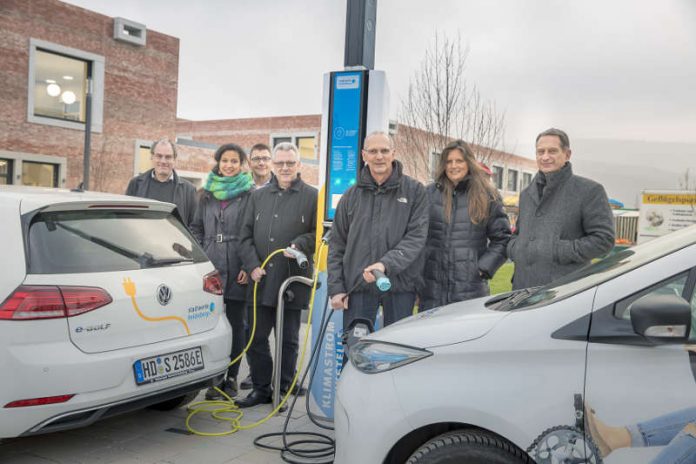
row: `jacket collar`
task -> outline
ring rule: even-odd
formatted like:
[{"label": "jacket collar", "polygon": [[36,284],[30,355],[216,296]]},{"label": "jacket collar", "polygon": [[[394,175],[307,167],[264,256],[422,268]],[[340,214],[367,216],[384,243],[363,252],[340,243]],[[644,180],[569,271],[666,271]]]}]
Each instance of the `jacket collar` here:
[{"label": "jacket collar", "polygon": [[[300,191],[301,187],[303,183],[300,173],[298,173],[296,179],[293,180],[287,190],[296,191],[294,192]],[[284,190],[279,186],[277,178],[274,174],[271,179],[265,188],[269,188],[269,187],[275,191],[280,191]]]},{"label": "jacket collar", "polygon": [[570,162],[566,162],[564,166],[560,170],[546,174],[538,171],[533,181],[528,187],[528,191],[537,205],[541,202],[542,198],[539,195],[539,188],[537,184],[541,184],[545,185],[544,190],[544,197],[550,192],[556,189],[565,182],[573,175],[572,166]]},{"label": "jacket collar", "polygon": [[358,188],[365,188],[371,190],[389,190],[397,188],[400,184],[401,179],[403,175],[403,167],[399,160],[394,160],[392,163],[393,170],[390,176],[382,185],[378,185],[372,176],[367,165],[364,166],[361,170],[358,183]]},{"label": "jacket collar", "polygon": [[[462,192],[467,192],[471,178],[471,177],[468,173],[454,188],[453,193]],[[443,182],[437,180],[436,184],[436,188],[442,192],[444,188]]]},{"label": "jacket collar", "polygon": [[[172,174],[170,176],[164,183],[168,182],[172,182],[176,185],[180,182],[178,174],[177,175],[176,170],[172,170]],[[155,177],[154,168],[152,168],[149,170],[142,174],[147,178],[151,179],[151,180],[159,182]]]}]

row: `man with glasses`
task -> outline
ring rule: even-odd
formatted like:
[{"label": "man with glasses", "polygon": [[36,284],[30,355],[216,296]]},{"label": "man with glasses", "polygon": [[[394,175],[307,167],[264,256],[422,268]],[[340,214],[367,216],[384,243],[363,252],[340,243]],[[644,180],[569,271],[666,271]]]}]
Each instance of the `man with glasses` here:
[{"label": "man with glasses", "polygon": [[271,167],[271,150],[266,144],[258,143],[251,148],[249,157],[253,180],[257,189],[265,186],[269,184],[272,176]]},{"label": "man with glasses", "polygon": [[[258,285],[256,315],[256,330],[248,354],[253,390],[247,397],[237,401],[238,406],[244,408],[271,402],[271,382],[273,365],[268,338],[275,325],[279,287],[288,277],[296,275],[312,277],[312,260],[315,244],[317,201],[318,193],[316,189],[304,183],[299,175],[300,161],[299,150],[295,145],[286,142],[275,145],[272,156],[273,176],[267,186],[253,192],[246,208],[240,234],[241,248],[240,252],[244,268]],[[302,284],[291,284],[283,296],[285,312],[284,317],[281,370],[281,395],[286,392],[294,377],[299,345],[299,335],[301,310],[308,307],[310,290]],[[274,256],[262,270],[261,265],[274,250],[293,247],[306,255],[309,265],[306,269],[301,269],[291,255],[285,252]]]},{"label": "man with glasses", "polygon": [[[328,261],[328,289],[333,309],[345,310],[343,314],[344,330],[349,328],[356,318],[368,319],[374,322],[381,302],[385,326],[412,314],[416,293],[416,287],[420,279],[422,266],[422,253],[428,233],[428,205],[425,188],[421,183],[403,173],[402,164],[395,159],[395,150],[391,136],[382,132],[373,132],[365,138],[362,155],[365,165],[362,169],[357,184],[348,189],[338,203],[332,229]],[[391,289],[383,294],[376,288],[373,270],[384,272],[391,282]]]},{"label": "man with glasses", "polygon": [[154,142],[150,148],[151,155],[152,169],[132,178],[129,183],[126,191],[126,195],[152,199],[175,204],[184,224],[188,226],[192,222],[197,204],[195,187],[189,182],[177,175],[175,168],[177,154],[175,145],[169,139],[165,138]]}]

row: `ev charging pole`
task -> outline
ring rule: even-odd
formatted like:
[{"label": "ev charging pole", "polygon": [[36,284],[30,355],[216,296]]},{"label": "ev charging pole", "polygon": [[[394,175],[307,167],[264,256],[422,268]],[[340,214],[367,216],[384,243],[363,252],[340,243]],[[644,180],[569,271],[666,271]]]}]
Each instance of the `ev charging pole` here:
[{"label": "ev charging pole", "polygon": [[[320,182],[317,233],[317,250],[325,228],[330,229],[338,202],[345,191],[356,183],[362,166],[361,151],[365,135],[375,131],[388,131],[389,92],[385,72],[374,70],[376,11],[376,0],[347,0],[346,37],[344,60],[345,69],[324,74],[323,88],[319,182]],[[343,363],[343,346],[341,340],[343,329],[343,312],[337,311],[333,313],[323,340],[317,340],[324,318],[324,311],[327,299],[327,286],[326,259],[318,264],[321,285],[316,291],[312,322],[312,344],[321,343],[317,370],[310,390],[309,399],[313,410],[321,412],[328,421],[334,418],[334,403],[336,384]]]}]

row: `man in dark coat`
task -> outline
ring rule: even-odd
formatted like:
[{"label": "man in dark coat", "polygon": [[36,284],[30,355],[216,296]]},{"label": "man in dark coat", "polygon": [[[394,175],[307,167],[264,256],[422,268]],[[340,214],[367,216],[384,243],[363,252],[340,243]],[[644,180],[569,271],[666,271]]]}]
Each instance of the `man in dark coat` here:
[{"label": "man in dark coat", "polygon": [[[260,283],[257,292],[256,331],[248,353],[253,389],[247,397],[236,402],[242,408],[271,402],[271,384],[273,360],[271,356],[268,338],[275,325],[278,291],[284,280],[293,275],[311,276],[316,233],[317,190],[303,182],[299,176],[300,159],[297,147],[290,143],[281,143],[274,148],[272,165],[275,175],[267,186],[253,192],[246,209],[240,235],[241,243],[241,255],[244,267],[254,281]],[[282,359],[281,364],[281,390],[287,391],[294,377],[298,351],[301,309],[308,308],[310,290],[302,284],[291,284],[285,294]],[[262,270],[261,264],[274,250],[293,247],[305,254],[310,264],[307,269],[301,269],[295,260],[289,254],[275,255]]]},{"label": "man in dark coat", "polygon": [[[421,275],[422,253],[428,230],[428,204],[424,186],[416,180],[403,174],[401,163],[396,160],[393,142],[387,133],[375,132],[366,137],[362,154],[365,165],[356,184],[347,190],[340,200],[336,210],[329,247],[328,270],[328,289],[333,309],[344,310],[343,319],[344,329],[348,329],[355,318],[369,319],[374,322],[380,302],[383,306],[385,326],[412,314],[418,283]],[[385,273],[391,281],[391,289],[385,293],[380,293],[375,284],[375,278],[371,271],[375,269]]]},{"label": "man in dark coat", "polygon": [[189,182],[179,177],[175,170],[177,154],[175,145],[167,138],[155,141],[151,147],[151,160],[153,168],[131,179],[125,193],[127,195],[152,199],[176,204],[178,212],[184,224],[188,227],[193,221],[197,203],[195,187]]},{"label": "man in dark coat", "polygon": [[507,247],[508,257],[516,263],[513,279],[513,289],[518,289],[543,285],[580,268],[611,250],[615,241],[613,217],[605,190],[599,183],[573,174],[570,159],[571,153],[568,135],[563,130],[549,129],[536,136],[536,159],[539,170],[532,182],[520,195],[520,210],[515,232]]}]

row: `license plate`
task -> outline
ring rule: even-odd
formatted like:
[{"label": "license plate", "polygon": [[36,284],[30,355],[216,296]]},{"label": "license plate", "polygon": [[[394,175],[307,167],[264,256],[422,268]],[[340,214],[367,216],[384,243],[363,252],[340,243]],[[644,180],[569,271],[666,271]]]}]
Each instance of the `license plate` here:
[{"label": "license plate", "polygon": [[142,385],[164,380],[178,376],[185,375],[195,371],[204,369],[204,364],[201,347],[196,347],[188,349],[141,359],[135,362],[133,366],[136,384]]}]

